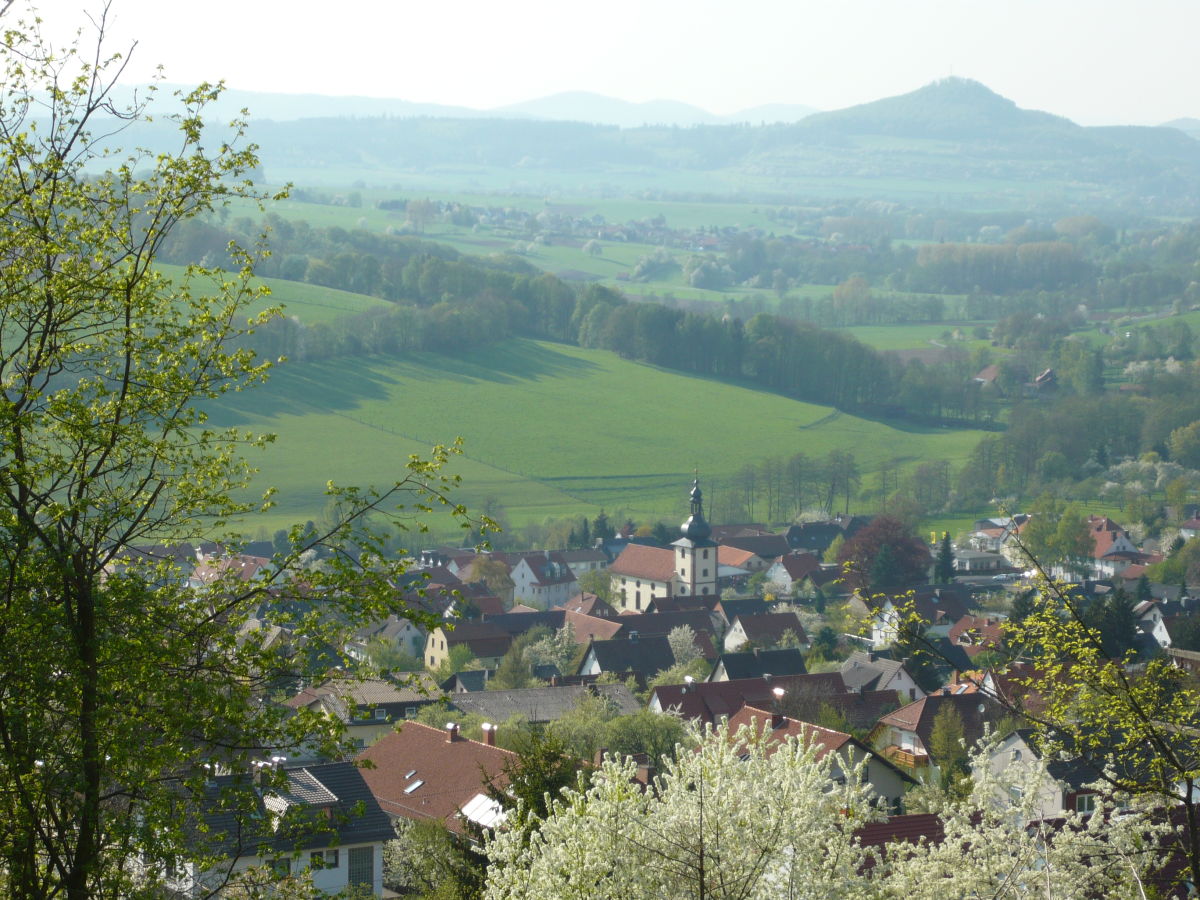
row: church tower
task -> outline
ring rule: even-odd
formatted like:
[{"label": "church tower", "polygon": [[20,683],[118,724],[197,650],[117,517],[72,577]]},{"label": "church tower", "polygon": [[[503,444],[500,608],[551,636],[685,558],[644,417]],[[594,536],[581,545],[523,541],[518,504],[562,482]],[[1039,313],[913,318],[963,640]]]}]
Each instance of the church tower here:
[{"label": "church tower", "polygon": [[693,482],[690,498],[690,516],[681,526],[681,538],[672,543],[674,549],[677,592],[678,596],[708,596],[717,594],[717,544],[711,540],[711,529],[703,514],[702,494],[698,479]]}]

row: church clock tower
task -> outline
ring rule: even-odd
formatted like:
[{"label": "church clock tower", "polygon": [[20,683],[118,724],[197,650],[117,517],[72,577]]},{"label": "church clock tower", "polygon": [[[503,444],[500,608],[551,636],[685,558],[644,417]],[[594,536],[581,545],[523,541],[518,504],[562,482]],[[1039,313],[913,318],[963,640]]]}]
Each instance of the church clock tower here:
[{"label": "church clock tower", "polygon": [[703,514],[701,490],[697,479],[693,484],[690,496],[690,516],[681,526],[681,538],[673,542],[675,558],[675,581],[678,596],[708,596],[717,594],[717,544],[711,540],[711,529]]}]

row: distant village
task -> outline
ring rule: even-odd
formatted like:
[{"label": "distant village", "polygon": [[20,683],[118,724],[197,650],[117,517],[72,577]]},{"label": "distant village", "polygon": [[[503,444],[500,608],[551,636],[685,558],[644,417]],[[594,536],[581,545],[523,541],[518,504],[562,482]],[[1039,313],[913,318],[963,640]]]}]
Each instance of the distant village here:
[{"label": "distant village", "polygon": [[[1038,708],[1036,672],[1002,652],[1010,619],[1031,593],[1035,565],[1021,539],[1034,519],[1025,513],[980,520],[955,544],[948,535],[917,547],[907,574],[882,591],[845,561],[860,544],[889,561],[899,548],[880,548],[885,517],[839,516],[774,530],[759,524],[710,525],[699,480],[688,495],[689,514],[670,544],[639,536],[631,526],[603,531],[584,549],[503,552],[440,546],[420,551],[396,595],[397,614],[359,630],[338,651],[391,673],[377,679],[295,684],[267,699],[290,710],[340,719],[353,751],[336,758],[302,746],[265,762],[286,776],[289,802],[341,809],[346,815],[298,859],[258,839],[229,849],[234,869],[269,864],[285,874],[307,868],[315,887],[333,892],[357,884],[379,895],[405,892],[404,876],[385,865],[389,843],[414,823],[432,823],[467,843],[505,822],[504,786],[520,763],[518,735],[560,734],[583,768],[614,752],[633,758],[644,790],[684,723],[768,728],[774,742],[796,736],[835,756],[834,776],[859,771],[888,818],[869,839],[885,845],[890,834],[938,841],[939,818],[915,798],[953,777],[970,778],[967,751],[988,732],[993,736],[988,766],[997,771],[1043,753],[1016,710]],[[1088,554],[1044,572],[1095,604],[1123,597],[1132,616],[1116,639],[1128,661],[1166,657],[1188,673],[1200,672],[1200,606],[1184,584],[1153,583],[1145,572],[1164,557],[1157,547],[1139,548],[1117,521],[1092,515],[1087,521]],[[1111,759],[1049,759],[1038,811],[1046,818],[1092,811],[1103,795],[1096,773]],[[234,555],[212,545],[198,549],[188,578],[197,587],[228,576],[249,584],[272,567],[270,546],[251,543]],[[274,643],[290,640],[264,604],[262,616],[249,622],[241,639]],[[1200,530],[1196,510],[1184,510],[1179,537],[1191,542]],[[918,615],[924,645],[916,646],[900,622]],[[405,609],[432,614],[429,628],[402,614]]]}]

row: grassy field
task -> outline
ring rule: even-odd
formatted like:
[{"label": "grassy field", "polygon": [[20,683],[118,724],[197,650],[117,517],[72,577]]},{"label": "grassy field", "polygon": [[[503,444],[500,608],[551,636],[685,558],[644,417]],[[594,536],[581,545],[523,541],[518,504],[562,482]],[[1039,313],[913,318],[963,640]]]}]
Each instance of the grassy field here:
[{"label": "grassy field", "polygon": [[[364,295],[298,282],[268,278],[256,279],[256,283],[267,285],[271,292],[269,297],[248,307],[247,314],[253,314],[269,306],[281,306],[285,316],[295,316],[307,324],[331,321],[340,317],[353,314],[378,305],[389,305],[384,300]],[[160,263],[155,267],[174,280],[182,280],[186,267]]]},{"label": "grassy field", "polygon": [[623,509],[636,516],[673,518],[685,513],[686,485],[697,467],[714,492],[744,464],[796,453],[821,456],[833,449],[852,449],[864,471],[893,456],[912,462],[941,458],[961,462],[980,437],[978,432],[891,426],[734,384],[694,378],[618,359],[614,354],[521,339],[460,356],[418,354],[406,359],[380,358],[282,365],[267,386],[237,396],[213,412],[213,423],[276,433],[279,441],[254,461],[264,471],[256,487],[278,486],[280,506],[262,523],[272,528],[321,514],[321,489],[329,478],[342,483],[386,483],[397,478],[408,455],[463,435],[467,457],[456,469],[464,476],[464,501],[477,507],[487,496],[496,496],[516,523],[556,515]]}]

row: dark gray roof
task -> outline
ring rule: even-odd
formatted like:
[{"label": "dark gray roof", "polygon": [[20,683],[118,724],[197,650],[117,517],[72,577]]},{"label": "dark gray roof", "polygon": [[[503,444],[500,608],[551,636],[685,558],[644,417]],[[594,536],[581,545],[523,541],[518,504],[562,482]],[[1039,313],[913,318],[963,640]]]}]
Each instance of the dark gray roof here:
[{"label": "dark gray roof", "polygon": [[727,679],[759,678],[766,674],[775,675],[789,675],[806,674],[806,669],[801,651],[795,648],[757,650],[722,654],[718,659],[714,670],[714,674],[723,666]]},{"label": "dark gray roof", "polygon": [[342,761],[287,770],[287,783],[277,788],[256,786],[249,775],[220,776],[211,780],[205,789],[203,818],[207,833],[196,836],[198,852],[232,858],[262,853],[285,853],[312,848],[385,841],[394,838],[394,830],[354,764]]},{"label": "dark gray roof", "polygon": [[450,705],[465,713],[481,715],[493,723],[501,723],[514,716],[520,716],[532,723],[553,721],[575,708],[583,697],[599,695],[610,700],[621,715],[638,712],[643,707],[623,684],[591,685],[569,685],[513,690],[498,690],[456,694],[449,698]]},{"label": "dark gray roof", "polygon": [[588,652],[594,655],[601,672],[632,673],[647,677],[674,666],[675,660],[666,635],[652,635],[592,642]]},{"label": "dark gray roof", "polygon": [[875,690],[882,681],[886,681],[904,666],[903,662],[886,658],[877,654],[861,651],[854,651],[842,664],[840,671],[848,689],[853,690],[861,689],[868,690]]}]

